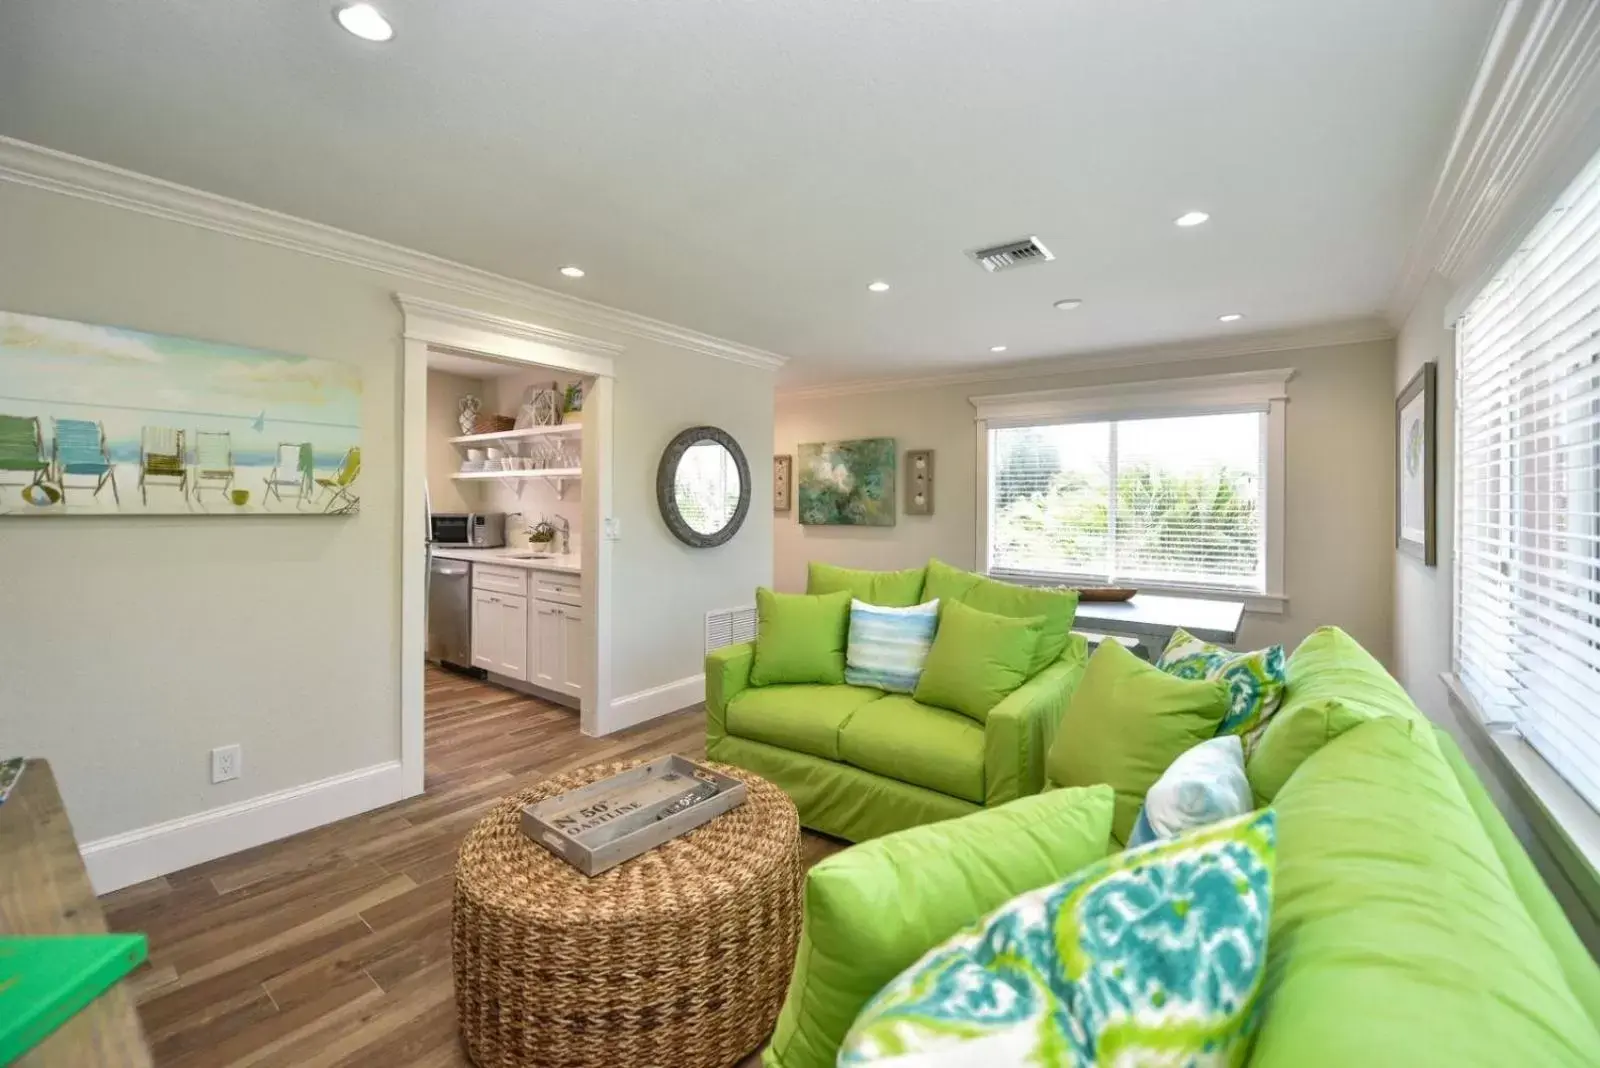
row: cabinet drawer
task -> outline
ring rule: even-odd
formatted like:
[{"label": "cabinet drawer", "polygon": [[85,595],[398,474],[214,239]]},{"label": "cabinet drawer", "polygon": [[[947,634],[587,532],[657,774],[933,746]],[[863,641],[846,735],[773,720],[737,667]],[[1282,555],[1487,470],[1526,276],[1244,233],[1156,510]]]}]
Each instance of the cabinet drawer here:
[{"label": "cabinet drawer", "polygon": [[524,569],[481,564],[473,564],[473,588],[522,596],[527,594],[527,573]]},{"label": "cabinet drawer", "polygon": [[531,595],[539,600],[573,606],[582,606],[582,590],[580,576],[565,573],[540,572],[536,571],[532,573],[533,590]]}]

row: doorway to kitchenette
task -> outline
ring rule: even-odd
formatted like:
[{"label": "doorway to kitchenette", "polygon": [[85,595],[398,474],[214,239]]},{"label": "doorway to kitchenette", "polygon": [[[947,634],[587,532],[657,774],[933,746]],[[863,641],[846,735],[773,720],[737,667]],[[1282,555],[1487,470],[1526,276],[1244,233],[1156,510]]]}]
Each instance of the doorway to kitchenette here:
[{"label": "doorway to kitchenette", "polygon": [[[402,760],[409,796],[430,787],[424,767],[440,767],[433,746],[458,748],[462,738],[488,739],[536,723],[546,731],[566,720],[573,733],[599,734],[608,696],[610,541],[603,535],[611,478],[609,450],[614,344],[403,295],[397,297],[405,316],[402,575]],[[456,698],[468,676],[477,681],[471,701]]]}]

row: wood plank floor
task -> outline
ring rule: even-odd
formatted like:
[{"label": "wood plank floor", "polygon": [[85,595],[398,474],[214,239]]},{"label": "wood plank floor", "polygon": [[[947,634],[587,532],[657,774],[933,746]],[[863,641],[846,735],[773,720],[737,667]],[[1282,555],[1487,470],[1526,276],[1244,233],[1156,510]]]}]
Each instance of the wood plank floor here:
[{"label": "wood plank floor", "polygon": [[[469,1065],[457,1038],[450,967],[449,913],[455,852],[467,829],[500,797],[549,775],[596,761],[704,751],[703,710],[685,711],[600,740],[582,736],[573,711],[430,667],[426,683],[426,794],[390,807],[115,892],[101,899],[112,930],[145,932],[149,939],[149,963],[130,979],[157,1065],[172,1068],[247,1066],[434,1068]],[[806,835],[807,864],[840,848],[830,840]]]}]

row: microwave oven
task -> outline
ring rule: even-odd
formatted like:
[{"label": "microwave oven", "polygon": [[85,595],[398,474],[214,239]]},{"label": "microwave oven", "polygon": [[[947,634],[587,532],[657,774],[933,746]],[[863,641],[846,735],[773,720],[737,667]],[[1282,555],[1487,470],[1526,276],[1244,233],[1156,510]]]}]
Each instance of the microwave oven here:
[{"label": "microwave oven", "polygon": [[433,545],[479,548],[496,548],[505,546],[505,515],[501,513],[433,513],[430,518],[430,540]]}]

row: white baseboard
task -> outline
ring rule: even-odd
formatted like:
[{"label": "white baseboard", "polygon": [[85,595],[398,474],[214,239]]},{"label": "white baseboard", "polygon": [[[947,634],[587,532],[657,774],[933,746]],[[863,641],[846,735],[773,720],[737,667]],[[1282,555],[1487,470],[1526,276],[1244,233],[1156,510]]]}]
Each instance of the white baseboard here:
[{"label": "white baseboard", "polygon": [[705,695],[705,674],[695,675],[619,697],[612,701],[601,725],[601,735],[613,733],[703,702]]},{"label": "white baseboard", "polygon": [[80,849],[95,893],[102,894],[298,833],[401,800],[405,795],[401,762],[395,761],[360,769],[83,844]]}]

